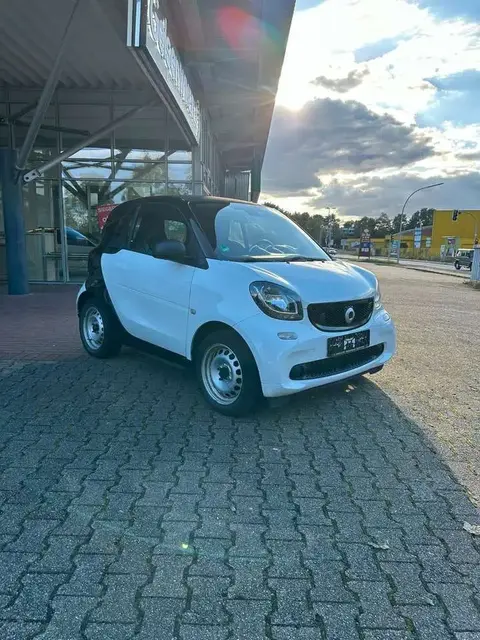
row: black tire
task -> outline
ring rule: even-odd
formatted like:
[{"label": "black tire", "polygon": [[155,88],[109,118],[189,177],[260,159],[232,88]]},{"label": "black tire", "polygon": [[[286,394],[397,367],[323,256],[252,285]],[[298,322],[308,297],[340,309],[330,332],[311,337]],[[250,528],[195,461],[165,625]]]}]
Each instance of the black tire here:
[{"label": "black tire", "polygon": [[[264,400],[257,366],[253,355],[248,346],[241,337],[232,330],[219,330],[207,336],[198,346],[194,355],[196,375],[203,395],[208,403],[217,411],[225,415],[236,417],[245,416],[261,406]],[[209,387],[208,377],[205,371],[215,369],[215,360],[219,362],[218,372],[221,376],[221,369],[233,376],[241,376],[234,379],[225,379],[225,385],[234,385],[231,393],[231,397],[219,398],[220,392],[215,396],[211,382]],[[208,363],[218,350],[218,355],[213,360],[210,369]],[[240,386],[240,390],[235,388]]]},{"label": "black tire", "polygon": [[458,270],[462,269],[461,268],[461,266],[457,260],[454,264],[455,268]]},{"label": "black tire", "polygon": [[[105,359],[115,357],[120,352],[122,344],[121,335],[121,328],[117,319],[113,311],[107,302],[97,297],[87,300],[80,309],[79,320],[79,331],[83,346],[89,355],[101,359]],[[92,321],[93,316],[97,317],[99,327],[98,333],[102,332],[103,325],[103,338],[98,340],[98,346],[94,347],[94,339],[88,337],[87,324]]]}]

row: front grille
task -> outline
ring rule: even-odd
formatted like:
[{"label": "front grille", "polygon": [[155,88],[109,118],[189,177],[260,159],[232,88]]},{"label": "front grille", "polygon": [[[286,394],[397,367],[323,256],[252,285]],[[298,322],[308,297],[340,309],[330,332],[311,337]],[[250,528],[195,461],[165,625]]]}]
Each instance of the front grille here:
[{"label": "front grille", "polygon": [[363,349],[328,358],[297,365],[291,369],[290,376],[291,380],[305,380],[321,378],[353,370],[374,361],[384,352],[384,343]]},{"label": "front grille", "polygon": [[[367,299],[329,303],[320,303],[310,304],[307,309],[309,318],[313,325],[319,329],[326,331],[334,331],[355,329],[367,323],[371,317],[374,309],[374,298],[365,298]],[[352,322],[348,323],[346,319],[346,313],[350,308],[353,309],[355,315]]]}]

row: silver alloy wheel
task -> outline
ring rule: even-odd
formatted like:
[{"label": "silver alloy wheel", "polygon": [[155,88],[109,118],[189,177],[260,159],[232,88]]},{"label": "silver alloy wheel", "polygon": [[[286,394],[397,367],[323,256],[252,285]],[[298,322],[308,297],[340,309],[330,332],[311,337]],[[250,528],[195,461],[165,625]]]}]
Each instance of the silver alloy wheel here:
[{"label": "silver alloy wheel", "polygon": [[83,322],[83,334],[86,344],[92,351],[96,351],[101,348],[104,342],[104,325],[103,318],[99,310],[95,307],[90,307],[85,314]]},{"label": "silver alloy wheel", "polygon": [[203,355],[201,366],[201,371],[202,381],[205,388],[210,397],[216,402],[225,406],[233,404],[238,398],[242,390],[243,384],[243,372],[239,361],[236,355],[227,345],[217,344],[208,348]]}]

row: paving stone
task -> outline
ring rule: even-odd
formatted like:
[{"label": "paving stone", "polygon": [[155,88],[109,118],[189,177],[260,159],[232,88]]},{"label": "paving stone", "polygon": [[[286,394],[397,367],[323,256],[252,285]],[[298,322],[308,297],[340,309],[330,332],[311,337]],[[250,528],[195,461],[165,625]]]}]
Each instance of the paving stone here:
[{"label": "paving stone", "polygon": [[9,552],[4,551],[0,553],[0,574],[1,578],[0,583],[0,593],[8,594],[14,590],[17,582],[22,575],[39,556],[37,554]]},{"label": "paving stone", "polygon": [[273,640],[321,640],[322,634],[320,627],[305,627],[299,628],[295,626],[286,626],[280,627],[272,626],[272,636]]},{"label": "paving stone", "polygon": [[231,573],[231,568],[227,561],[227,554],[231,545],[230,541],[221,539],[195,538],[194,542],[195,558],[189,569],[189,575],[193,576],[197,575],[207,577],[219,576],[228,577]]},{"label": "paving stone", "polygon": [[448,558],[453,563],[471,563],[475,565],[480,563],[480,554],[472,542],[470,534],[462,530],[458,531],[450,530],[435,530],[435,535],[442,540],[446,547],[448,552]]},{"label": "paving stone", "polygon": [[165,555],[178,554],[183,555],[192,553],[190,546],[192,542],[196,524],[191,522],[166,522],[162,523],[163,539],[161,543],[154,548],[154,554],[161,554]]},{"label": "paving stone", "polygon": [[294,512],[286,511],[271,511],[263,510],[262,513],[265,516],[267,524],[267,529],[265,535],[265,540],[293,541],[301,540],[301,536],[297,528],[297,517]]},{"label": "paving stone", "polygon": [[81,597],[73,597],[55,596],[51,603],[53,610],[53,614],[51,619],[45,632],[35,637],[44,640],[60,640],[81,638],[81,628],[85,620],[87,615],[95,606],[96,602],[95,598]]},{"label": "paving stone", "polygon": [[258,496],[232,496],[231,502],[233,513],[229,514],[229,521],[233,523],[248,524],[265,524],[265,518],[261,513],[261,508],[264,503],[263,497]]},{"label": "paving stone", "polygon": [[381,580],[382,576],[375,558],[374,550],[370,545],[362,544],[350,544],[340,543],[337,548],[345,554],[348,566],[346,573],[349,579],[368,580]]},{"label": "paving stone", "polygon": [[345,604],[336,604],[314,603],[313,606],[316,614],[321,617],[325,630],[325,636],[326,640],[360,640],[360,636],[358,631],[357,622],[359,615],[359,610],[355,605]]},{"label": "paving stone", "polygon": [[110,564],[108,570],[109,573],[139,574],[146,574],[150,573],[152,555],[155,544],[155,540],[141,537],[135,537],[128,534],[128,529],[125,536],[122,539],[120,545],[121,550],[118,559]]},{"label": "paving stone", "polygon": [[114,561],[115,557],[101,554],[78,554],[74,559],[75,568],[70,578],[58,590],[58,595],[73,596],[86,596],[97,597],[101,594],[103,587],[103,580],[109,566]]},{"label": "paving stone", "polygon": [[136,637],[135,635],[136,640],[172,640],[175,636],[175,621],[180,615],[185,606],[185,601],[181,599],[165,598],[141,598],[139,607],[143,613],[140,631]]},{"label": "paving stone", "polygon": [[36,574],[26,574],[21,580],[21,589],[12,606],[6,608],[0,614],[0,618],[11,620],[14,619],[22,619],[30,621],[45,621],[48,616],[48,612],[49,602],[56,588],[67,579],[67,574],[51,574],[42,576],[40,580]]},{"label": "paving stone", "polygon": [[254,638],[263,638],[267,637],[266,628],[267,616],[271,610],[271,606],[269,602],[265,602],[248,600],[244,601],[234,600],[230,600],[226,605],[227,610],[232,617],[231,627],[235,640],[250,640]]},{"label": "paving stone", "polygon": [[308,600],[308,592],[311,586],[310,581],[306,580],[290,579],[268,578],[268,587],[274,592],[276,601],[276,607],[272,615],[272,625],[302,625],[310,626],[315,623],[315,619],[313,611],[310,606]]},{"label": "paving stone", "polygon": [[200,521],[200,526],[195,531],[195,538],[221,538],[230,540],[232,536],[229,526],[229,522],[243,522],[242,518],[237,518],[237,513],[232,513],[231,509],[198,508],[198,514]]},{"label": "paving stone", "polygon": [[261,525],[237,524],[235,523],[231,525],[231,529],[235,537],[233,545],[229,553],[231,557],[260,557],[268,555],[268,551],[262,539],[267,530],[267,526]]},{"label": "paving stone", "polygon": [[286,553],[285,544],[283,541],[269,540],[268,545],[271,555],[272,563],[267,572],[268,577],[272,577],[285,578],[308,579],[309,575],[307,570],[302,563],[301,551],[303,550],[303,544],[296,542],[290,542],[288,546],[288,553]]},{"label": "paving stone", "polygon": [[439,607],[414,607],[410,606],[399,608],[399,612],[407,619],[410,620],[417,637],[421,640],[452,640],[452,635],[446,625],[446,618],[443,610]]},{"label": "paving stone", "polygon": [[415,638],[410,631],[381,630],[364,630],[363,633],[363,640],[415,640]]},{"label": "paving stone", "polygon": [[436,600],[435,596],[429,593],[426,589],[420,578],[421,572],[421,568],[418,564],[386,562],[381,564],[382,569],[391,576],[395,585],[395,589],[393,595],[394,602],[398,605],[436,605]]},{"label": "paving stone", "polygon": [[65,521],[52,532],[52,536],[56,535],[63,536],[87,536],[92,532],[91,523],[96,514],[102,509],[98,506],[77,506],[73,505],[68,508],[68,515]]},{"label": "paving stone", "polygon": [[4,640],[30,640],[35,637],[37,637],[42,628],[42,623],[21,622],[9,621],[7,622],[0,622],[0,637]]},{"label": "paving stone", "polygon": [[82,545],[78,552],[82,554],[100,553],[107,554],[116,554],[120,552],[120,545],[124,532],[128,525],[127,521],[110,521],[94,520],[91,525],[93,530],[93,534],[90,538],[87,544]]},{"label": "paving stone", "polygon": [[354,602],[354,598],[351,592],[346,588],[345,571],[345,565],[341,562],[324,561],[313,558],[306,558],[305,565],[312,573],[314,583],[314,587],[311,591],[311,598],[313,602],[338,603],[349,603]]},{"label": "paving stone", "polygon": [[349,587],[358,597],[362,608],[362,612],[360,616],[360,625],[365,628],[388,629],[395,629],[406,630],[405,621],[396,613],[390,601],[388,596],[391,590],[388,584],[382,581],[349,581]]},{"label": "paving stone", "polygon": [[41,553],[47,545],[49,535],[54,528],[61,523],[55,520],[25,520],[22,532],[16,540],[5,547],[5,551],[27,553]]},{"label": "paving stone", "polygon": [[170,494],[168,501],[168,510],[163,517],[164,523],[173,522],[188,522],[197,523],[199,520],[199,515],[198,511],[201,495],[193,494]]},{"label": "paving stone", "polygon": [[94,623],[92,624],[88,624],[84,633],[88,640],[131,640],[135,634],[135,625],[131,624],[105,623]]},{"label": "paving stone", "polygon": [[407,545],[440,545],[441,543],[437,537],[427,529],[427,520],[424,515],[408,514],[396,514],[392,516],[394,521],[401,525],[405,541]]},{"label": "paving stone", "polygon": [[104,578],[104,584],[106,588],[106,592],[102,599],[100,607],[93,612],[91,616],[92,621],[97,622],[130,623],[135,624],[138,620],[139,613],[136,602],[140,588],[146,583],[146,576],[130,574],[131,575],[109,575]]},{"label": "paving stone", "polygon": [[298,525],[314,525],[319,526],[332,524],[331,519],[324,513],[323,509],[326,504],[326,500],[323,498],[315,498],[293,497],[294,503],[299,507]]},{"label": "paving stone", "polygon": [[228,629],[216,626],[180,625],[180,640],[227,640],[229,634]]},{"label": "paving stone", "polygon": [[448,625],[455,631],[476,631],[480,632],[480,612],[473,600],[474,592],[472,588],[466,585],[452,584],[430,583],[429,586],[432,592],[440,596],[448,611]]},{"label": "paving stone", "polygon": [[235,557],[229,559],[229,564],[233,570],[233,583],[229,588],[227,597],[241,600],[270,600],[272,595],[266,586],[266,573],[269,563],[268,558],[255,558]]},{"label": "paving stone", "polygon": [[319,561],[337,560],[341,560],[341,555],[335,545],[334,538],[334,530],[332,526],[304,525],[298,525],[298,529],[305,540],[306,546],[303,552],[303,557],[307,558],[311,557]]},{"label": "paving stone", "polygon": [[30,568],[32,572],[41,573],[57,573],[70,572],[73,568],[73,556],[80,545],[85,542],[85,538],[70,536],[49,536],[47,549],[38,560],[33,563]]}]

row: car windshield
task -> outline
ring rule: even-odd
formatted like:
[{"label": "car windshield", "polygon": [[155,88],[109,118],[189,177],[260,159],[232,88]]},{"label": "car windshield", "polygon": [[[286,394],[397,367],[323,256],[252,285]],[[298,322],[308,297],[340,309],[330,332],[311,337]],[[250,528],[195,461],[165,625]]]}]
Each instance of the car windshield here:
[{"label": "car windshield", "polygon": [[205,203],[192,203],[191,207],[195,214],[212,247],[216,259],[238,261],[331,261],[329,255],[297,225],[286,216],[268,207],[235,202],[227,203],[203,202]]}]

